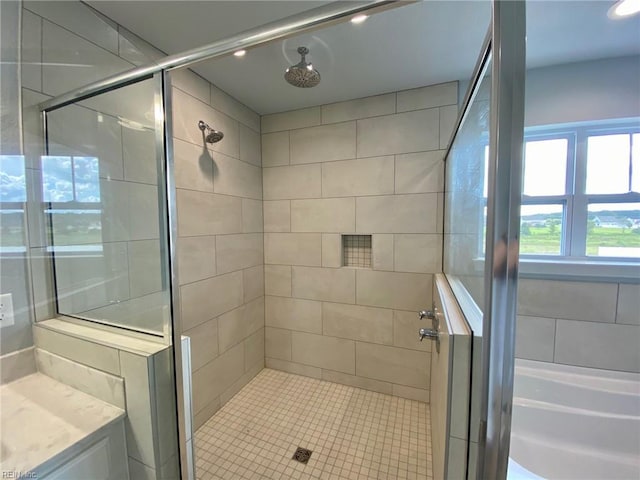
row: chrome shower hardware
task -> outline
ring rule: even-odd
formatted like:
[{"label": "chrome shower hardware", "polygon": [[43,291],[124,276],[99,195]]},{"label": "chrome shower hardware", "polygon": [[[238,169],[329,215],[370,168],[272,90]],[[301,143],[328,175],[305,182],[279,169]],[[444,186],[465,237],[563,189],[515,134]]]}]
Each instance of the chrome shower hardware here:
[{"label": "chrome shower hardware", "polygon": [[435,340],[437,354],[440,350],[439,325],[439,319],[437,315],[438,313],[437,309],[434,304],[431,310],[423,310],[417,313],[420,320],[427,318],[432,320],[432,329],[424,328],[419,328],[419,340],[422,342],[425,337],[430,339]]},{"label": "chrome shower hardware", "polygon": [[206,123],[201,120],[197,123],[199,128],[203,133],[206,129],[208,132],[204,140],[208,143],[216,143],[223,139],[224,135],[223,132],[216,130],[211,127]]}]

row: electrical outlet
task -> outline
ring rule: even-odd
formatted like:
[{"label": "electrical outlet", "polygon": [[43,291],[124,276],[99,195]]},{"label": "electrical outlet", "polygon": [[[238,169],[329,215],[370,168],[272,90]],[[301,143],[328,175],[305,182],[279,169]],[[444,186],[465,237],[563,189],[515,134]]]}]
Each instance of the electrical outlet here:
[{"label": "electrical outlet", "polygon": [[14,325],[14,315],[12,298],[12,294],[11,293],[7,294],[0,294],[0,328],[3,327]]}]

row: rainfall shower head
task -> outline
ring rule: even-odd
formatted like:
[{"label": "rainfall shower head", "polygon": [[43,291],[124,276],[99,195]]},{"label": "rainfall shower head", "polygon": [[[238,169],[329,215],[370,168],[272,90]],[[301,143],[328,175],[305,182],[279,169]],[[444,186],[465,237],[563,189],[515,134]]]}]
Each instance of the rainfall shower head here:
[{"label": "rainfall shower head", "polygon": [[311,63],[307,63],[305,57],[309,52],[308,48],[304,47],[299,47],[297,51],[301,56],[301,62],[286,69],[284,77],[287,82],[295,87],[304,88],[310,88],[318,85],[321,79],[319,72],[315,69]]},{"label": "rainfall shower head", "polygon": [[201,119],[198,123],[199,129],[204,132],[206,128],[208,132],[204,140],[208,143],[216,143],[223,139],[224,135],[223,132],[216,130],[212,128],[207,124],[203,121]]}]

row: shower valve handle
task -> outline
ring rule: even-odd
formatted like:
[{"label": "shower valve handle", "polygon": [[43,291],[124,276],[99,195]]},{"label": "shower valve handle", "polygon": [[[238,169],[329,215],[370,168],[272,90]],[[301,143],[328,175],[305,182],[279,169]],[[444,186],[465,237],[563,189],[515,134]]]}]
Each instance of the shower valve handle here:
[{"label": "shower valve handle", "polygon": [[420,320],[423,320],[424,318],[431,319],[431,320],[435,319],[435,314],[433,311],[429,310],[423,310],[417,313]]},{"label": "shower valve handle", "polygon": [[439,334],[436,330],[421,328],[419,331],[419,340],[421,341],[426,337],[437,339],[439,335]]}]

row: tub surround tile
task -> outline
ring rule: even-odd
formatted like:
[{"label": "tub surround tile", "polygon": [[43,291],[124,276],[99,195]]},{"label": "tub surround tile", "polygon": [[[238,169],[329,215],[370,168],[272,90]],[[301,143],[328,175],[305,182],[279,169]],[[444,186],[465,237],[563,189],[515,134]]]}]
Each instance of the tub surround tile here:
[{"label": "tub surround tile", "polygon": [[213,187],[215,193],[240,197],[258,199],[262,199],[262,168],[236,159],[230,156],[217,152],[212,152],[214,174],[213,179]]},{"label": "tub surround tile", "polygon": [[393,393],[393,385],[390,383],[372,379],[357,376],[325,369],[322,369],[322,380],[337,383],[343,385],[347,385],[358,388],[390,395]]},{"label": "tub surround tile", "polygon": [[218,356],[219,352],[218,343],[218,319],[214,318],[198,325],[195,327],[185,331],[184,335],[190,337],[191,347],[191,371],[194,372]]},{"label": "tub surround tile", "polygon": [[[193,410],[196,415],[217,399],[222,393],[234,384],[236,380],[244,374],[244,345],[239,343],[210,362],[193,373]],[[216,379],[215,383],[210,379]]]},{"label": "tub surround tile", "polygon": [[171,85],[207,104],[210,103],[210,83],[202,77],[187,68],[182,68],[170,72]]},{"label": "tub surround tile", "polygon": [[458,105],[449,105],[451,106],[440,107],[440,121],[439,125],[440,131],[440,139],[439,141],[440,149],[445,149],[448,147],[449,141],[453,133],[458,116]]},{"label": "tub surround tile", "polygon": [[260,116],[248,107],[232,97],[214,85],[210,84],[211,105],[222,112],[234,119],[250,128],[256,132],[260,132]]},{"label": "tub surround tile", "polygon": [[430,397],[430,391],[426,389],[417,388],[401,385],[394,384],[393,387],[392,394],[395,396],[407,399],[418,401],[425,403],[429,403]]},{"label": "tub surround tile", "polygon": [[178,257],[179,279],[180,284],[182,285],[205,279],[216,275],[216,236],[199,236],[197,237],[184,237],[179,240],[178,245]]},{"label": "tub surround tile", "polygon": [[420,311],[426,305],[431,305],[432,275],[427,274],[404,273],[372,271],[362,269],[357,271],[357,304],[402,310]]},{"label": "tub surround tile", "polygon": [[212,152],[205,147],[197,145],[175,138],[173,143],[174,147],[175,179],[177,189],[183,189],[196,190],[204,192],[213,193],[214,163]]},{"label": "tub surround tile", "polygon": [[394,248],[393,244],[394,240],[394,235],[390,234],[374,234],[372,237],[372,264],[374,270],[379,270],[394,271]]},{"label": "tub surround tile", "polygon": [[338,268],[343,265],[342,242],[342,237],[340,234],[322,233],[322,267]]},{"label": "tub surround tile", "polygon": [[553,362],[554,356],[554,346],[556,330],[556,319],[518,315],[516,322],[516,337],[515,354],[517,358],[522,358],[549,362]]},{"label": "tub surround tile", "polygon": [[247,303],[259,297],[263,297],[265,293],[264,282],[264,265],[262,264],[243,270],[243,284],[244,302]]},{"label": "tub surround tile", "polygon": [[[260,298],[253,301],[224,314],[218,317],[218,342],[221,353],[227,351],[233,346],[239,343],[263,328],[265,323],[265,308],[263,299]],[[250,362],[251,365],[256,362]]]},{"label": "tub surround tile", "polygon": [[442,271],[442,236],[433,234],[396,234],[394,237],[394,270],[401,272],[432,273],[437,273]]},{"label": "tub surround tile", "polygon": [[[262,323],[262,327],[244,340],[244,354],[245,374],[232,386],[233,392],[228,398],[224,393],[221,397],[222,402],[227,401],[264,367],[265,349],[265,334],[264,323]],[[226,393],[230,393],[228,388]]]},{"label": "tub surround tile", "polygon": [[291,361],[291,330],[269,327],[265,327],[265,356],[269,358]]},{"label": "tub surround tile", "polygon": [[239,158],[240,160],[254,165],[260,167],[262,166],[261,155],[261,137],[259,133],[253,129],[246,126],[241,123],[239,126]]},{"label": "tub surround tile", "polygon": [[437,194],[430,193],[426,194],[396,195],[361,197],[356,198],[356,232],[363,233],[435,233],[437,221],[436,213],[437,209]]},{"label": "tub surround tile", "polygon": [[218,274],[222,274],[262,264],[263,260],[263,235],[259,233],[255,234],[220,235],[216,237],[216,265]]},{"label": "tub surround tile", "polygon": [[[178,236],[191,236],[238,233],[242,233],[242,219],[241,215],[242,205],[242,198],[178,189],[177,194],[178,220]],[[202,214],[207,211],[207,215]]]},{"label": "tub surround tile", "polygon": [[554,354],[554,362],[589,367],[640,373],[640,330],[640,326],[565,320],[557,320]]},{"label": "tub surround tile", "polygon": [[269,368],[316,379],[321,379],[322,373],[322,369],[320,368],[287,361],[273,358],[266,358],[266,367]]},{"label": "tub surround tile", "polygon": [[616,323],[635,325],[640,325],[640,285],[626,284],[619,284],[618,294]]},{"label": "tub surround tile", "polygon": [[432,342],[428,341],[420,341],[418,337],[418,330],[425,327],[425,321],[419,319],[416,311],[407,311],[393,310],[393,345],[397,347],[427,352],[432,351]]},{"label": "tub surround tile", "polygon": [[264,229],[263,212],[263,202],[260,200],[255,200],[244,198],[242,200],[242,233],[262,233]]}]

